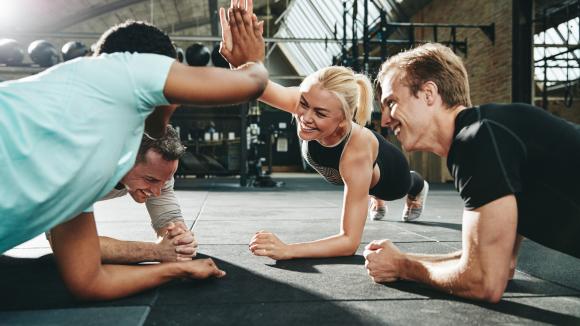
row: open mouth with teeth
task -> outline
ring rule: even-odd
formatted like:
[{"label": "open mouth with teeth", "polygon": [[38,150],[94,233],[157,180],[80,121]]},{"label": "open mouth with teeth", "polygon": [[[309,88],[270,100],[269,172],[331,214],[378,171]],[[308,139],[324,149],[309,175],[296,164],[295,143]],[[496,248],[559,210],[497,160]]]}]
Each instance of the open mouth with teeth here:
[{"label": "open mouth with teeth", "polygon": [[300,123],[300,127],[301,131],[306,132],[312,132],[317,130],[317,128],[309,127],[302,123]]},{"label": "open mouth with teeth", "polygon": [[392,125],[391,124],[391,129],[396,137],[397,135],[398,137],[398,133],[399,134],[401,130],[401,126],[400,123],[396,123]]}]

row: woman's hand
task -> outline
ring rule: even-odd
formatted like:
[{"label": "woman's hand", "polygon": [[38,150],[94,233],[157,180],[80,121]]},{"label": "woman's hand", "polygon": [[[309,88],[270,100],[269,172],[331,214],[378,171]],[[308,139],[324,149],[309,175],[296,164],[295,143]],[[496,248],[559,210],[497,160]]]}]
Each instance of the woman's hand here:
[{"label": "woman's hand", "polygon": [[254,235],[249,244],[249,248],[252,253],[257,256],[266,256],[276,260],[286,260],[292,258],[289,251],[289,246],[280,240],[278,238],[275,234],[265,231],[259,231]]}]

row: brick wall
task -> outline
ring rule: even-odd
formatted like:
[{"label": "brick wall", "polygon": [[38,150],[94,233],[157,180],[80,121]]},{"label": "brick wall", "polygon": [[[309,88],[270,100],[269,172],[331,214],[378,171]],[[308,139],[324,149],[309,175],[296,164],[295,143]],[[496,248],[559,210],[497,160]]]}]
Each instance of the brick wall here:
[{"label": "brick wall", "polygon": [[[463,41],[467,38],[467,55],[457,52],[461,55],[467,68],[470,82],[471,98],[474,105],[492,102],[511,102],[512,50],[512,0],[488,0],[484,1],[468,0],[434,0],[411,18],[412,22],[458,24],[479,24],[486,25],[495,22],[495,43],[494,45],[480,29],[457,29],[457,40]],[[421,173],[429,182],[444,182],[452,180],[447,170],[446,160],[431,153],[408,153],[411,168]],[[431,29],[416,30],[416,39],[433,40],[433,33]],[[451,29],[438,29],[438,41],[440,42],[451,39]]]},{"label": "brick wall", "polygon": [[[580,125],[580,98],[577,93],[571,107],[566,107],[563,99],[556,98],[549,101],[548,111],[564,119],[575,123]],[[542,103],[541,100],[537,100],[534,105],[541,107]]]},{"label": "brick wall", "polygon": [[[412,22],[464,24],[486,24],[495,23],[495,45],[491,42],[480,29],[457,29],[457,40],[467,40],[468,46],[467,55],[462,55],[469,75],[472,103],[479,104],[491,102],[511,102],[512,48],[512,1],[506,0],[469,1],[459,0],[434,0],[412,18]],[[417,37],[421,39],[432,39],[432,30],[417,31]],[[450,29],[440,29],[438,41],[449,39]]]}]

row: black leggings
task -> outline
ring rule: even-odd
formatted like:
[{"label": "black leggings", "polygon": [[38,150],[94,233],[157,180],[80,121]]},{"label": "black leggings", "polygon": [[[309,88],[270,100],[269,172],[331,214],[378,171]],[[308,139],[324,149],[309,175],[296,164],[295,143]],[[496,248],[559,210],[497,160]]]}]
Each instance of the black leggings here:
[{"label": "black leggings", "polygon": [[415,197],[423,190],[424,186],[424,180],[422,176],[416,172],[414,171],[410,171],[411,179],[411,186],[407,194],[411,197]]},{"label": "black leggings", "polygon": [[401,151],[385,139],[379,134],[372,130],[379,143],[379,149],[376,162],[380,170],[381,177],[375,186],[369,190],[369,194],[379,199],[389,201],[399,199],[407,195],[414,197],[418,195],[423,190],[424,180],[420,174],[410,170],[407,160]]}]

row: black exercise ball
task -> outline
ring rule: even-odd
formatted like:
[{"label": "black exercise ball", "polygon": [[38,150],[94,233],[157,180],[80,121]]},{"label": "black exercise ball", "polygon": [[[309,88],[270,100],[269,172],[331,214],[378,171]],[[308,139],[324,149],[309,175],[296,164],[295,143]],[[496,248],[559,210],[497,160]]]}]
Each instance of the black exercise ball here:
[{"label": "black exercise ball", "polygon": [[24,56],[24,52],[19,43],[12,39],[0,39],[0,64],[13,65],[18,65],[22,63]]},{"label": "black exercise ball", "polygon": [[44,40],[38,40],[31,43],[28,48],[28,53],[32,61],[42,67],[49,67],[54,65],[59,62],[59,54],[56,48],[50,43]]},{"label": "black exercise ball", "polygon": [[75,58],[85,56],[89,51],[89,50],[86,46],[86,45],[81,42],[77,41],[71,41],[63,45],[63,46],[61,50],[63,59],[65,61],[71,60]]},{"label": "black exercise ball", "polygon": [[191,66],[205,66],[209,63],[210,57],[210,53],[207,47],[202,44],[198,43],[194,43],[186,49],[185,57],[187,62]]},{"label": "black exercise ball", "polygon": [[219,44],[217,44],[213,49],[211,55],[212,62],[215,67],[228,68],[230,67],[229,64],[223,57],[219,52]]}]

